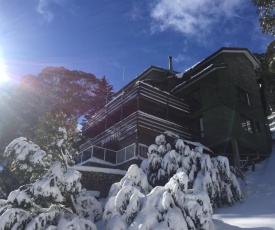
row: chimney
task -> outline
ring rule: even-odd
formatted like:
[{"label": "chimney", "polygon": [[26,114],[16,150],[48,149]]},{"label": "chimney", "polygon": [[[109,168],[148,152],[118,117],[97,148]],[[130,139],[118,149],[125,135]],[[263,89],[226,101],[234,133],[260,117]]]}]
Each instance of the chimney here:
[{"label": "chimney", "polygon": [[169,60],[169,64],[168,62],[169,66],[169,70],[173,71],[171,70],[173,70],[172,61],[172,56],[169,56],[168,58]]}]

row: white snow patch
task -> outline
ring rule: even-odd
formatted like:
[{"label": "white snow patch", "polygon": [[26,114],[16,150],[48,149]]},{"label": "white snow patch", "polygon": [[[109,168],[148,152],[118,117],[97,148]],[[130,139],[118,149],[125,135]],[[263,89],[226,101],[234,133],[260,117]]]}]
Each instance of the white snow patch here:
[{"label": "white snow patch", "polygon": [[271,156],[267,159],[261,163],[256,165],[255,171],[247,173],[246,184],[243,190],[244,202],[236,204],[232,207],[223,208],[214,210],[213,218],[217,230],[249,229],[258,230],[270,229],[275,229],[275,179],[274,181],[275,173],[275,146],[273,146],[273,150]]},{"label": "white snow patch", "polygon": [[97,172],[110,174],[125,175],[127,171],[123,170],[116,169],[104,168],[88,166],[82,166],[76,165],[71,167],[74,169],[80,171],[93,172]]}]

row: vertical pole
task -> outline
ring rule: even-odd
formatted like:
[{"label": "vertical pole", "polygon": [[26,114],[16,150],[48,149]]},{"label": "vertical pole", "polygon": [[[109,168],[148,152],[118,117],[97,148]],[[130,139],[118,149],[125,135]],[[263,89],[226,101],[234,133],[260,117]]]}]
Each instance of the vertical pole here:
[{"label": "vertical pole", "polygon": [[139,98],[140,96],[140,87],[142,87],[142,85],[140,84],[136,86],[138,87],[137,90],[137,105],[136,120],[136,135],[135,150],[135,156],[138,156],[139,154],[138,150],[139,140],[139,132],[140,134],[139,127],[139,118],[140,102]]},{"label": "vertical pole", "polygon": [[234,164],[236,167],[240,168],[240,156],[239,151],[238,144],[237,140],[233,138],[231,141],[232,149],[233,150]]}]

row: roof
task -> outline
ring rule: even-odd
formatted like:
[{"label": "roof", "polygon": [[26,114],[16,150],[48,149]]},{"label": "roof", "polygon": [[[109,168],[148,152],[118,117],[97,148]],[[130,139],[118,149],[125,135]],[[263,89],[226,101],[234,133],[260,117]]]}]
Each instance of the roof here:
[{"label": "roof", "polygon": [[186,75],[205,64],[207,62],[213,59],[219,55],[219,54],[224,53],[242,53],[246,55],[247,57],[252,63],[254,67],[255,68],[259,66],[260,64],[260,63],[256,57],[246,48],[239,48],[227,47],[223,47],[221,48],[206,58],[201,61],[197,64],[192,67],[186,71],[185,71],[184,75]]},{"label": "roof", "polygon": [[149,66],[148,68],[139,75],[132,80],[125,86],[124,86],[115,94],[118,95],[123,91],[135,84],[137,81],[141,81],[151,72],[155,71],[169,74],[169,76],[175,76],[175,74],[179,73],[179,72],[172,70],[167,69],[155,66]]},{"label": "roof", "polygon": [[[197,70],[208,62],[210,61],[222,53],[243,53],[252,63],[254,67],[255,68],[259,66],[260,64],[256,57],[246,48],[227,47],[223,47],[218,50],[209,56],[190,68],[181,73],[177,71],[167,69],[160,67],[154,66],[150,66],[144,71],[139,75],[132,80],[126,85],[121,88],[116,94],[117,95],[121,94],[122,92],[132,86],[138,81],[142,81],[149,73],[154,71],[161,72],[168,75],[167,77],[158,79],[161,80],[171,78],[180,78],[184,79],[184,78],[188,81],[192,80],[187,78],[197,73]],[[209,70],[213,71],[213,67]]]},{"label": "roof", "polygon": [[[223,53],[242,53],[250,60],[253,65],[254,68],[257,68],[260,64],[257,58],[246,48],[235,48],[223,47],[217,51],[209,56],[190,68],[186,70],[180,74],[177,75],[184,81],[173,89],[172,88],[172,92],[176,93],[180,88],[184,87],[194,81],[193,79],[196,77],[202,77],[208,75],[209,73],[221,68],[225,68],[227,66],[226,65],[222,63],[220,64],[216,64],[212,65],[210,61],[217,57],[219,55]],[[208,63],[210,64],[206,67],[204,66]],[[205,67],[201,70],[199,69],[203,67]]]}]

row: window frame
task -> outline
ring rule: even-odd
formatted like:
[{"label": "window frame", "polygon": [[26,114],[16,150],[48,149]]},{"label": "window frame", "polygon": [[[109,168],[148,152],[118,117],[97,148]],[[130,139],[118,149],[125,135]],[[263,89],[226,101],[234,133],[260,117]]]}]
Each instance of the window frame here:
[{"label": "window frame", "polygon": [[251,101],[251,97],[249,92],[243,88],[239,86],[236,86],[236,93],[235,97],[240,101],[243,103],[249,105],[247,106],[252,106]]},{"label": "window frame", "polygon": [[244,129],[246,132],[251,133],[253,134],[256,131],[255,126],[253,119],[250,118],[242,114],[240,114],[240,121],[242,129]]},{"label": "window frame", "polygon": [[201,139],[205,138],[205,131],[203,119],[203,116],[202,115],[194,119],[193,120],[193,132],[197,138]]}]

